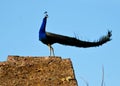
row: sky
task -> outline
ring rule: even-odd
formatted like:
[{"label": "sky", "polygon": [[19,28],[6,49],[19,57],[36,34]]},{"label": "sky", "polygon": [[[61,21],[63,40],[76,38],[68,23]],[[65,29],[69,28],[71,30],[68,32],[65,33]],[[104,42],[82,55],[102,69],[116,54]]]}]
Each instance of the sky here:
[{"label": "sky", "polygon": [[47,46],[40,42],[38,38],[38,34],[41,23],[44,16],[44,12],[47,11],[49,16],[48,19],[46,29],[49,32],[76,37],[74,36],[80,37],[78,38],[82,40],[93,41],[99,39],[101,36],[106,35],[108,30],[112,30],[112,40],[104,45],[99,47],[87,48],[86,49],[56,44],[53,45],[55,51],[55,55],[64,58],[64,59],[69,58],[72,60],[76,78],[79,86],[86,86],[85,82],[83,81],[86,80],[89,84],[89,86],[101,86],[102,76],[102,66],[104,66],[104,78],[105,86],[120,86],[120,59],[119,55],[120,49],[120,33],[119,35],[120,29],[120,0],[0,0],[0,55],[0,61],[6,61],[8,56],[8,55],[31,56],[49,56],[49,50]]}]

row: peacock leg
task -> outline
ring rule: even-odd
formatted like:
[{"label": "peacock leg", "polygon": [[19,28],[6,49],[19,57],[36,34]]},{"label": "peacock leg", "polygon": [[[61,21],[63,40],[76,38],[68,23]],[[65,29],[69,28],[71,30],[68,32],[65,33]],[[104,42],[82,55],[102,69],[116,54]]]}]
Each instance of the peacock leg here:
[{"label": "peacock leg", "polygon": [[53,47],[49,44],[48,45],[48,46],[50,50],[50,55],[51,57],[53,53],[53,56],[55,56]]},{"label": "peacock leg", "polygon": [[55,56],[54,51],[54,49],[51,45],[51,48],[53,56]]},{"label": "peacock leg", "polygon": [[50,50],[50,57],[51,55],[51,45],[49,43],[48,46]]}]

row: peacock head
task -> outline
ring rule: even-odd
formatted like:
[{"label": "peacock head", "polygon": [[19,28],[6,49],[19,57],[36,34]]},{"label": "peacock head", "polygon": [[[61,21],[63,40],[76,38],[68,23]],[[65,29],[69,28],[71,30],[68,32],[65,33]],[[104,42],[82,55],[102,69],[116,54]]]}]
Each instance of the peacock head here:
[{"label": "peacock head", "polygon": [[45,18],[48,18],[48,15],[46,10],[44,13],[45,14]]}]

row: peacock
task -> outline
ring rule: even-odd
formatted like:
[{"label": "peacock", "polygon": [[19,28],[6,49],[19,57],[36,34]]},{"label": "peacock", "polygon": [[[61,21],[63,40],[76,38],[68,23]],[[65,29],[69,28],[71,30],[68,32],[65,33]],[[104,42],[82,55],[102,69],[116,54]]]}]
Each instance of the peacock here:
[{"label": "peacock", "polygon": [[50,49],[50,56],[53,55],[54,57],[55,53],[54,55],[54,50],[52,46],[52,44],[57,43],[64,45],[73,46],[80,48],[86,48],[99,46],[104,44],[111,40],[112,32],[113,31],[109,31],[108,30],[107,35],[100,37],[101,38],[97,41],[89,42],[91,41],[84,41],[79,39],[75,37],[71,37],[62,35],[49,32],[46,32],[46,26],[48,15],[46,11],[45,14],[45,15],[42,22],[39,32],[39,40],[43,43],[47,45]]}]

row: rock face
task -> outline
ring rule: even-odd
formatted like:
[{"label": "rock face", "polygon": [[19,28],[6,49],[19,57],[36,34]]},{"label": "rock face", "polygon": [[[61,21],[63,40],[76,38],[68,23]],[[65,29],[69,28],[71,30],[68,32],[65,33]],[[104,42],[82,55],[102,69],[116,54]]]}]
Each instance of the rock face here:
[{"label": "rock face", "polygon": [[72,65],[72,63],[70,59],[63,59],[60,57],[42,57],[18,56],[8,56],[8,60],[5,62],[0,62],[0,86],[77,86],[77,82],[75,78],[74,71]]}]

